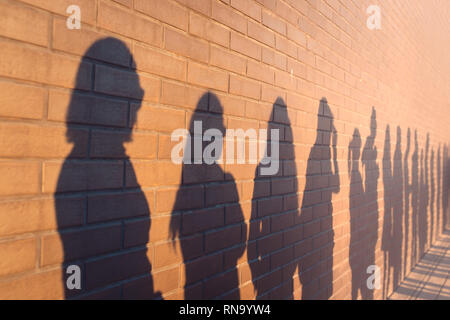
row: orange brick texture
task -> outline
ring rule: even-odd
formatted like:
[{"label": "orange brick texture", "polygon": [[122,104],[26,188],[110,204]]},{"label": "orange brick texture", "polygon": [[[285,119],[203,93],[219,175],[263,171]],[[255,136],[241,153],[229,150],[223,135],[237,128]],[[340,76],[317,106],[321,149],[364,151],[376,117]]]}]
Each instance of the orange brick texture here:
[{"label": "orange brick texture", "polygon": [[[310,0],[0,0],[0,299],[383,299],[389,296],[446,226],[450,227],[449,192],[450,77],[448,1]],[[171,133],[179,127],[193,131],[194,121],[202,121],[204,129],[278,129],[280,134],[280,161],[277,175],[260,175],[264,163],[175,164],[170,153],[179,141],[171,141]],[[67,7],[74,4],[81,8],[81,30],[66,28]],[[78,265],[81,270],[81,290],[66,287],[68,265]],[[370,4],[380,6],[381,29],[370,30],[366,24]],[[369,289],[367,267],[375,264],[380,269],[380,288]]]}]

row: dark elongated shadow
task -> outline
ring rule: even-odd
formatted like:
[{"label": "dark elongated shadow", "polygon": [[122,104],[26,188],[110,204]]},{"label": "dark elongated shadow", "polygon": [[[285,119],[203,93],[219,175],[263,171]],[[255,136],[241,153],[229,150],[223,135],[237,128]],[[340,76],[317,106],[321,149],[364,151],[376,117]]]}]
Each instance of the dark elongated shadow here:
[{"label": "dark elongated shadow", "polygon": [[[299,214],[298,209],[298,200],[297,171],[295,159],[292,128],[286,105],[282,98],[277,98],[274,103],[268,125],[268,136],[265,153],[268,157],[274,157],[274,152],[272,145],[272,130],[279,130],[280,142],[279,146],[279,170],[275,172],[264,173],[263,171],[274,164],[260,162],[255,171],[254,186],[252,198],[252,207],[249,230],[248,259],[257,299],[264,296],[275,299],[282,298],[293,298],[294,284],[294,273],[297,266],[292,262],[294,257],[294,245],[302,240],[303,226],[298,223]],[[283,272],[283,282],[279,288],[270,292],[274,287],[268,284],[274,268],[279,270],[274,272],[279,275]],[[278,159],[271,159],[278,162]]]},{"label": "dark elongated shadow", "polygon": [[407,276],[408,270],[408,263],[410,258],[409,253],[410,231],[411,212],[410,211],[410,201],[411,189],[409,169],[409,158],[411,143],[411,131],[408,127],[406,148],[403,161],[404,187],[404,231],[405,229],[404,236],[405,234],[404,241],[403,268],[403,275]]},{"label": "dark elongated shadow", "polygon": [[352,299],[354,300],[358,298],[358,292],[362,293],[364,291],[363,286],[363,278],[362,276],[364,265],[363,257],[365,254],[362,241],[361,241],[364,236],[361,228],[357,228],[361,225],[361,214],[363,210],[364,198],[364,189],[362,177],[360,170],[361,147],[362,147],[361,137],[358,129],[355,129],[348,149],[348,171],[350,178],[350,195],[349,199],[350,221],[350,234],[349,255],[349,259],[352,276]]},{"label": "dark elongated shadow", "polygon": [[[82,59],[66,116],[67,132],[67,141],[74,146],[63,164],[59,175],[55,197],[55,205],[58,226],[64,254],[62,276],[66,298],[89,291],[97,291],[96,298],[136,298],[145,299],[160,298],[160,294],[154,292],[150,261],[146,246],[149,240],[150,226],[150,210],[145,196],[136,178],[132,164],[124,148],[124,143],[133,140],[132,130],[144,95],[132,56],[125,44],[118,39],[107,38],[95,42],[86,52]],[[129,61],[126,74],[113,73],[97,75],[96,84],[100,83],[102,88],[116,88],[123,100],[106,100],[101,96],[94,96],[94,87],[82,92],[76,88],[86,89],[83,85],[86,80],[86,62],[93,62],[98,56],[112,60]],[[71,289],[65,284],[68,277],[66,270],[67,265],[78,265],[82,272],[82,286],[81,290]],[[123,235],[128,233],[125,222],[127,218],[142,218],[139,223],[140,229],[139,237],[124,240]],[[120,292],[119,295],[102,295],[102,287],[115,286],[109,292]],[[137,279],[125,286],[119,282],[130,278]],[[97,130],[103,127],[116,126],[117,130]],[[81,207],[83,211],[82,218],[74,215]],[[86,261],[93,256],[99,258],[94,261]],[[111,51],[117,54],[116,58],[110,56]],[[131,101],[133,106],[130,112],[128,106]],[[109,191],[106,195],[97,191]]]},{"label": "dark elongated shadow", "polygon": [[430,247],[433,243],[434,238],[435,218],[435,200],[436,194],[435,177],[434,173],[435,165],[435,152],[433,148],[432,148],[431,152],[430,165],[429,177],[430,189],[430,230],[429,245]]},{"label": "dark elongated shadow", "polygon": [[363,221],[366,226],[364,229],[365,235],[365,257],[366,257],[363,273],[364,274],[362,288],[362,298],[366,300],[374,298],[374,288],[369,288],[366,282],[367,272],[367,268],[371,266],[375,266],[375,250],[378,239],[378,222],[379,218],[378,195],[378,182],[380,174],[380,169],[377,162],[378,152],[375,143],[377,132],[376,110],[373,108],[371,117],[370,130],[370,134],[366,139],[362,155],[362,167],[364,170],[365,181],[364,182],[364,198],[365,206],[364,210],[365,218]]},{"label": "dark elongated shadow", "polygon": [[419,246],[418,244],[419,240],[419,201],[419,148],[418,144],[417,129],[414,135],[414,146],[415,144],[414,151],[412,157],[412,164],[411,195],[412,217],[411,221],[412,227],[412,238],[411,243],[412,243],[410,264],[411,268],[417,263],[419,256],[418,250]]},{"label": "dark elongated shadow", "polygon": [[397,127],[397,140],[394,155],[393,174],[392,181],[393,185],[392,214],[392,240],[389,260],[393,269],[393,291],[397,288],[401,281],[402,269],[402,257],[403,235],[403,222],[404,218],[403,216],[404,202],[403,185],[404,187],[403,168],[403,162],[401,140],[401,131],[400,127]]},{"label": "dark elongated shadow", "polygon": [[[229,299],[240,299],[237,261],[244,254],[247,235],[247,228],[239,202],[239,194],[233,177],[230,173],[224,172],[218,162],[221,158],[223,145],[220,136],[225,137],[226,132],[223,117],[223,108],[217,96],[210,92],[206,92],[200,99],[190,121],[189,134],[185,143],[182,168],[182,175],[171,217],[169,230],[172,242],[179,241],[185,269],[184,282],[184,299],[208,299],[225,297]],[[213,142],[218,142],[214,148],[209,148]]]},{"label": "dark elongated shadow", "polygon": [[381,243],[381,247],[384,257],[384,266],[383,271],[384,275],[383,280],[383,299],[387,298],[389,291],[391,268],[390,254],[392,239],[392,218],[392,189],[393,183],[391,157],[391,147],[390,126],[387,124],[384,143],[383,166],[383,174],[384,196],[384,209],[383,226]]},{"label": "dark elongated shadow", "polygon": [[[375,249],[378,237],[378,189],[379,167],[377,163],[377,150],[375,144],[377,130],[376,111],[373,107],[371,118],[370,127],[370,134],[367,138],[361,155],[361,137],[358,129],[354,130],[353,137],[349,145],[348,155],[350,182],[350,198],[349,202],[350,216],[350,243],[349,256],[350,266],[352,273],[352,299],[357,299],[360,292],[361,298],[365,300],[373,299],[374,295],[374,288],[370,288],[367,284],[367,271],[369,267],[375,265]],[[364,170],[364,180],[360,170]]]},{"label": "dark elongated shadow", "polygon": [[425,253],[428,246],[428,229],[429,225],[428,220],[429,194],[428,167],[429,138],[429,134],[427,137],[425,151],[422,148],[420,159],[420,188],[419,195],[420,199],[419,208],[419,223],[418,227],[419,245],[419,259]]},{"label": "dark elongated shadow", "polygon": [[[322,97],[318,110],[318,123],[315,143],[312,147],[308,159],[306,174],[306,180],[301,209],[300,221],[304,223],[303,235],[308,241],[302,244],[298,270],[302,287],[302,299],[329,299],[333,292],[333,258],[334,240],[332,195],[340,191],[339,169],[337,158],[337,133],[334,123],[334,117],[326,99]],[[313,243],[319,243],[314,248]]]}]

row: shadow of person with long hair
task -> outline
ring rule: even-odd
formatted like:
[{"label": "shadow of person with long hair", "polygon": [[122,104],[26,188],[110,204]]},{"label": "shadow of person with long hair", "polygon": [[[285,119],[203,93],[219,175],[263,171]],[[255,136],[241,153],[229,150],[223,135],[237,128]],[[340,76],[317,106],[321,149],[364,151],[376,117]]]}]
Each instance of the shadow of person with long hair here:
[{"label": "shadow of person with long hair", "polygon": [[419,195],[420,199],[419,210],[419,249],[419,257],[420,259],[427,249],[428,231],[428,208],[429,204],[428,175],[428,163],[429,141],[429,135],[427,135],[425,150],[421,150],[420,163],[420,188]]},{"label": "shadow of person with long hair", "polygon": [[436,185],[437,189],[436,194],[436,237],[440,235],[441,231],[441,221],[442,223],[441,216],[441,199],[442,193],[441,184],[442,178],[441,174],[442,174],[441,152],[441,145],[439,142],[439,147],[438,147],[436,164],[437,168],[436,181]]},{"label": "shadow of person with long hair", "polygon": [[349,200],[350,222],[350,234],[349,255],[349,259],[352,276],[352,299],[354,300],[358,298],[358,291],[362,294],[363,288],[363,284],[362,273],[364,266],[363,256],[366,254],[363,250],[361,239],[364,237],[362,228],[359,228],[361,215],[364,204],[364,190],[361,172],[360,171],[360,162],[362,142],[360,134],[358,129],[355,129],[350,142],[348,150],[348,171],[350,178],[350,192]]},{"label": "shadow of person with long hair", "polygon": [[[247,251],[248,259],[257,299],[272,289],[267,283],[274,270],[284,268],[281,288],[276,291],[277,296],[273,295],[269,298],[292,298],[294,289],[293,280],[296,264],[286,265],[292,260],[294,253],[294,245],[302,239],[302,225],[294,222],[298,220],[297,172],[294,155],[293,134],[286,104],[279,96],[274,103],[268,124],[266,148],[264,156],[256,168],[255,173],[251,215],[249,230],[249,243]],[[273,130],[279,130],[279,152],[274,152],[278,141],[274,141]],[[278,170],[267,170],[271,167],[274,167],[274,163],[279,161]],[[283,236],[283,242],[276,241]]]},{"label": "shadow of person with long hair", "polygon": [[[370,134],[367,138],[364,146],[361,159],[364,172],[364,198],[365,206],[364,210],[365,218],[365,224],[364,233],[366,249],[365,256],[366,258],[363,273],[367,275],[367,268],[375,265],[375,251],[378,238],[378,221],[379,217],[378,196],[378,181],[380,174],[380,169],[377,162],[378,152],[375,143],[377,132],[376,110],[373,106],[371,117],[370,128]],[[362,285],[362,298],[365,300],[372,300],[374,297],[374,288],[370,289],[365,282]]]},{"label": "shadow of person with long hair", "polygon": [[[76,265],[81,268],[83,275],[83,292],[97,289],[96,298],[124,298],[122,281],[130,278],[137,279],[129,289],[125,298],[139,298],[143,299],[160,298],[160,294],[154,292],[147,244],[149,240],[150,224],[150,211],[145,194],[140,187],[133,169],[133,166],[125,150],[124,143],[133,141],[132,129],[144,95],[131,53],[122,41],[112,38],[104,38],[91,45],[84,55],[78,71],[75,88],[72,93],[66,116],[67,129],[66,133],[67,141],[73,145],[72,150],[63,163],[58,179],[55,200],[58,228],[64,252],[62,278],[64,285],[68,276],[65,269],[69,265]],[[95,83],[87,93],[76,90],[86,81],[86,65],[95,61],[96,57],[110,57],[111,51],[120,57],[127,57],[128,65],[126,69],[104,69],[105,73],[95,75]],[[124,240],[126,218],[148,218],[142,222],[143,230],[138,242],[130,243]],[[71,196],[80,196],[84,199],[82,205],[85,211],[80,228],[68,228],[76,202],[70,203]],[[108,286],[118,288],[119,296],[102,295],[101,289]],[[112,95],[121,96],[120,101],[108,99],[101,95],[97,95],[98,90],[105,92],[116,92]],[[78,290],[70,290],[65,285],[65,298],[72,297]],[[134,108],[129,109],[129,103],[133,103]],[[85,261],[95,256],[95,261]],[[111,130],[110,126],[115,126],[117,130]],[[101,68],[109,68],[102,64]],[[99,70],[96,64],[95,71]]]},{"label": "shadow of person with long hair", "polygon": [[411,220],[410,205],[411,185],[409,179],[409,157],[411,145],[411,131],[408,127],[407,136],[407,141],[406,148],[403,161],[403,170],[404,180],[403,184],[404,188],[404,233],[404,242],[403,265],[403,275],[406,276],[409,271],[408,265],[409,265],[410,254],[409,247],[411,228],[410,224]]},{"label": "shadow of person with long hair", "polygon": [[337,133],[334,123],[334,118],[326,98],[322,98],[319,105],[317,132],[315,143],[312,147],[308,158],[305,187],[301,208],[300,220],[304,222],[303,237],[320,244],[305,254],[300,260],[298,269],[302,288],[302,299],[329,299],[333,292],[333,259],[334,239],[332,194],[340,192],[340,183],[337,156]]},{"label": "shadow of person with long hair", "polygon": [[[238,259],[244,254],[247,237],[247,228],[239,202],[238,190],[232,175],[224,171],[219,164],[223,161],[223,139],[226,133],[223,116],[223,108],[217,96],[210,92],[206,92],[200,99],[190,121],[189,134],[184,142],[182,172],[181,180],[172,212],[169,230],[172,241],[179,240],[185,269],[184,282],[184,299],[205,299],[220,298],[226,295],[227,299],[240,299],[239,282],[239,276],[237,266]],[[197,207],[195,199],[201,199]]]},{"label": "shadow of person with long hair", "polygon": [[435,159],[435,152],[433,147],[431,151],[430,166],[429,176],[430,186],[430,232],[429,243],[430,247],[433,244],[435,233],[434,234],[435,222],[435,198],[436,194],[435,181],[434,171]]},{"label": "shadow of person with long hair", "polygon": [[443,175],[442,184],[442,203],[443,221],[443,225],[441,231],[443,231],[450,228],[450,214],[448,205],[449,201],[449,181],[450,177],[448,149],[448,145],[446,143],[443,147],[442,166],[443,164],[442,171],[442,177]]},{"label": "shadow of person with long hair", "polygon": [[404,201],[403,186],[404,182],[403,173],[403,162],[401,140],[401,131],[400,127],[397,127],[397,138],[393,161],[393,172],[392,181],[393,185],[392,214],[392,240],[389,260],[393,271],[393,290],[395,290],[400,283],[401,279],[402,263],[403,230],[403,209]]},{"label": "shadow of person with long hair", "polygon": [[390,254],[392,238],[392,202],[391,198],[392,190],[392,175],[391,152],[390,126],[387,125],[385,135],[384,147],[383,162],[383,175],[384,197],[384,209],[381,248],[384,258],[384,267],[383,271],[384,275],[383,280],[383,297],[386,298],[389,292],[391,263],[390,258]]},{"label": "shadow of person with long hair", "polygon": [[419,150],[417,130],[415,130],[414,139],[414,151],[412,156],[411,189],[411,198],[412,216],[411,225],[412,223],[411,255],[410,268],[412,269],[418,260],[419,256],[418,252],[419,244],[418,246],[419,236],[418,237],[419,229],[419,167]]}]

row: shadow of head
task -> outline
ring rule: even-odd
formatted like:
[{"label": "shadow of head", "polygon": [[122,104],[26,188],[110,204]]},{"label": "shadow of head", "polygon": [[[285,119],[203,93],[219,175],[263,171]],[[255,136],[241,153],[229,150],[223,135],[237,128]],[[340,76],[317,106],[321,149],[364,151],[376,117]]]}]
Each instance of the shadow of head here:
[{"label": "shadow of head", "polygon": [[[218,97],[213,92],[205,92],[199,100],[190,120],[189,127],[189,131],[190,135],[189,138],[191,141],[188,145],[191,147],[191,163],[195,163],[193,161],[195,157],[201,157],[206,147],[214,141],[216,146],[214,154],[214,158],[218,158],[221,156],[223,147],[222,142],[226,135],[226,130],[223,117],[223,107]],[[196,146],[201,146],[201,154],[196,155]]]},{"label": "shadow of head", "polygon": [[[67,129],[66,134],[67,141],[76,144],[78,140],[79,130],[75,130],[72,124],[97,124],[111,126],[110,121],[117,109],[117,101],[121,101],[131,102],[130,114],[121,135],[117,135],[118,143],[128,142],[132,140],[132,129],[136,123],[137,113],[141,107],[141,103],[145,93],[140,84],[139,76],[136,71],[136,64],[132,55],[129,49],[125,43],[115,38],[109,37],[97,41],[90,46],[84,54],[78,69],[74,88],[66,116]],[[128,59],[128,65],[118,68],[111,65],[106,66],[102,61],[115,61],[114,55],[119,55]],[[93,82],[91,88],[86,92],[78,89],[85,88],[86,78],[86,66],[97,62],[101,62],[91,67]],[[103,103],[97,105],[98,99],[108,99],[108,96],[114,97],[116,101],[109,103]]]},{"label": "shadow of head", "polygon": [[[318,121],[317,128],[322,131],[321,143],[324,145],[331,145],[336,146],[337,142],[337,131],[334,125],[334,116],[328,104],[327,100],[324,96],[320,101],[318,113]],[[316,136],[320,139],[320,133]]]}]

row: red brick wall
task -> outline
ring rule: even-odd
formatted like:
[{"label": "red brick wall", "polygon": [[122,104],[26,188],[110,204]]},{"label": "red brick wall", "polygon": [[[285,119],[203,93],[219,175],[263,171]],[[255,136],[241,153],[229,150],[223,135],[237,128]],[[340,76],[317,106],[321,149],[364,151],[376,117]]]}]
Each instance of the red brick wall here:
[{"label": "red brick wall", "polygon": [[[315,299],[386,298],[449,222],[448,195],[449,89],[450,83],[448,1],[265,0],[0,0],[0,299],[119,298],[224,298]],[[171,133],[177,128],[192,128],[193,120],[201,120],[207,128],[280,129],[280,170],[276,176],[261,177],[257,173],[262,164],[178,165],[171,162]],[[81,266],[82,290],[65,290],[67,265]],[[367,267],[373,263],[381,268],[381,289],[366,290]],[[74,4],[81,8],[81,31],[66,28],[67,7]],[[381,8],[381,30],[368,30],[366,9],[373,4]]]}]

